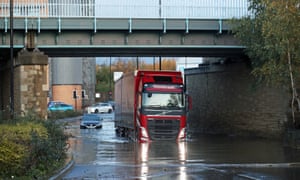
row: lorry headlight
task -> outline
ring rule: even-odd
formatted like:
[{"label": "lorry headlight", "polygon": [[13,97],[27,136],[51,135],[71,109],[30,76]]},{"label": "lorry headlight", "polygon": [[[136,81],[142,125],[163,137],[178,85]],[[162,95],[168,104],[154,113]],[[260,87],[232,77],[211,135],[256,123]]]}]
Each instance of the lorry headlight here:
[{"label": "lorry headlight", "polygon": [[140,127],[141,131],[141,136],[144,137],[148,138],[148,134],[145,128],[144,127]]}]

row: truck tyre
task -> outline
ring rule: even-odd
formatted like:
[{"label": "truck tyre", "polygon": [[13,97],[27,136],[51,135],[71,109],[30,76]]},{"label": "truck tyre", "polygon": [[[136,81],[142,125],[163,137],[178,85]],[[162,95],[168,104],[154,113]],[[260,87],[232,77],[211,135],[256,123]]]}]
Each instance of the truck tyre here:
[{"label": "truck tyre", "polygon": [[102,124],[101,126],[96,127],[96,129],[101,129],[102,128]]}]

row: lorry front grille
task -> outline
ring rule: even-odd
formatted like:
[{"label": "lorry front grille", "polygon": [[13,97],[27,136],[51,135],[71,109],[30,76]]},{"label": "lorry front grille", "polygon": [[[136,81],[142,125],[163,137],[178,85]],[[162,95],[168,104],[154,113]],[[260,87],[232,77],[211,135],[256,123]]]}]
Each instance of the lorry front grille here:
[{"label": "lorry front grille", "polygon": [[180,121],[178,120],[170,120],[155,119],[151,120],[148,120],[148,131],[151,139],[154,140],[176,140],[177,136],[179,132],[180,126]]}]

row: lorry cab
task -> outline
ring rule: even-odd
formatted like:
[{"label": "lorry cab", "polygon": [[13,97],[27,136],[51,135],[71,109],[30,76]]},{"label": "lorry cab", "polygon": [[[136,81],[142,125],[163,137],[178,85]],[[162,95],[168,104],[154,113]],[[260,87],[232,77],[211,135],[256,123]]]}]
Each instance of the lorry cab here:
[{"label": "lorry cab", "polygon": [[136,119],[138,128],[137,131],[141,141],[162,140],[181,140],[185,139],[186,121],[186,110],[185,89],[183,83],[182,77],[180,72],[159,72],[139,71],[136,76],[137,92],[137,106]]},{"label": "lorry cab", "polygon": [[131,137],[140,142],[146,142],[160,140],[184,141],[186,137],[186,118],[188,110],[187,95],[186,95],[181,72],[175,71],[136,71],[135,73],[127,74],[121,77],[115,84],[115,100],[116,104],[115,125],[117,133],[122,135]]}]

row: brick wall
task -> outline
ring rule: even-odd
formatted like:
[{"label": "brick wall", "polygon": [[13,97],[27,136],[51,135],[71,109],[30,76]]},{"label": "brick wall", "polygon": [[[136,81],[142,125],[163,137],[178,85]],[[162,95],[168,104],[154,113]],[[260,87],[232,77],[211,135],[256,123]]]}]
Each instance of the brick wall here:
[{"label": "brick wall", "polygon": [[[76,109],[80,110],[85,107],[94,104],[95,100],[94,95],[95,97],[95,77],[96,79],[95,71],[96,61],[94,57],[76,58],[71,57],[67,58],[51,58],[49,62],[51,70],[50,71],[50,89],[49,100],[62,101],[77,107]],[[76,88],[79,97],[76,102],[73,98],[73,90]],[[81,90],[85,90],[85,98],[81,98]]]},{"label": "brick wall", "polygon": [[232,64],[211,66],[210,69],[202,70],[198,69],[198,73],[190,73],[197,71],[193,70],[186,70],[186,77],[187,89],[193,101],[193,107],[189,114],[188,125],[191,132],[211,133],[244,136],[252,136],[263,137],[280,138],[284,130],[284,124],[287,120],[286,114],[288,107],[289,98],[285,91],[279,88],[260,86],[255,86],[255,79],[250,74],[250,68],[244,63],[234,63]]},{"label": "brick wall", "polygon": [[[73,105],[77,110],[81,110],[82,106],[82,102],[81,95],[82,86],[80,85],[53,85],[52,88],[52,97],[54,101],[61,101],[66,103],[69,104]],[[76,88],[78,98],[77,100],[73,99],[73,90],[75,90]]]}]

